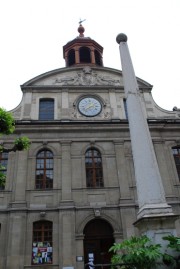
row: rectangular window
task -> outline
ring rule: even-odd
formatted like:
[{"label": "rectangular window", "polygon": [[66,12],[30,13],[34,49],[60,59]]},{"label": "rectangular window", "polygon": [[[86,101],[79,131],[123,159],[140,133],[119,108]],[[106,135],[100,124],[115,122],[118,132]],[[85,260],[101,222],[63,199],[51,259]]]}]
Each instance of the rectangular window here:
[{"label": "rectangular window", "polygon": [[47,150],[42,150],[44,151],[40,151],[37,155],[36,162],[36,181],[35,183],[36,189],[49,189],[53,188],[53,165],[54,167],[53,160],[53,154],[52,152]]},{"label": "rectangular window", "polygon": [[87,187],[92,187],[94,188],[99,187],[103,187],[103,177],[102,164],[102,160],[101,155],[99,151],[93,148],[90,148],[92,149],[87,150],[85,156],[86,175]]},{"label": "rectangular window", "polygon": [[39,120],[54,120],[54,100],[52,99],[40,99],[39,106]]}]

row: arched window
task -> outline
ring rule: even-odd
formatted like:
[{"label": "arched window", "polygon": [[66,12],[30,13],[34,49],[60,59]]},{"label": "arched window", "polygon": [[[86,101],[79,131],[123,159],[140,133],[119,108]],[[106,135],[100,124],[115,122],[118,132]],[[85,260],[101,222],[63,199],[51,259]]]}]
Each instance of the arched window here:
[{"label": "arched window", "polygon": [[49,189],[53,188],[53,154],[51,151],[47,150],[43,150],[39,152],[36,157],[36,177],[35,188],[38,189]]},{"label": "arched window", "polygon": [[101,57],[100,53],[96,50],[94,51],[95,55],[95,61],[97,65],[102,66]]},{"label": "arched window", "polygon": [[52,264],[53,242],[52,234],[53,232],[53,223],[50,221],[38,221],[33,223],[33,230],[32,249],[32,264]]},{"label": "arched window", "polygon": [[102,160],[100,152],[94,148],[93,148],[86,150],[85,159],[86,173],[86,177],[87,187],[103,187],[103,177],[102,164]]},{"label": "arched window", "polygon": [[80,63],[91,63],[90,49],[87,47],[81,47],[79,50],[80,59]]},{"label": "arched window", "polygon": [[54,120],[54,99],[50,99],[42,98],[44,99],[40,99],[39,106],[39,120]]},{"label": "arched window", "polygon": [[68,66],[70,66],[74,64],[75,64],[75,50],[73,49],[71,49],[68,54]]},{"label": "arched window", "polygon": [[173,147],[172,150],[174,158],[177,171],[179,179],[180,181],[180,147],[179,146],[177,147]]},{"label": "arched window", "polygon": [[[7,171],[8,157],[8,153],[6,152],[2,152],[4,153],[0,153],[0,173],[6,177]],[[0,186],[0,190],[3,190],[4,189],[5,181],[3,185],[2,183]]]}]

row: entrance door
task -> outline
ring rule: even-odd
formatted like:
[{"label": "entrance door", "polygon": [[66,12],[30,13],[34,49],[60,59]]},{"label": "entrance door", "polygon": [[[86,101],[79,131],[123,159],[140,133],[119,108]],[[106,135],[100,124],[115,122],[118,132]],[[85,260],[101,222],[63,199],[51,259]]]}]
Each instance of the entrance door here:
[{"label": "entrance door", "polygon": [[84,236],[85,234],[84,241],[84,254],[85,264],[89,262],[91,257],[93,257],[93,263],[96,264],[106,264],[111,262],[111,255],[109,252],[109,248],[113,245],[114,241],[113,234],[113,230],[111,226],[108,222],[105,221],[100,219],[96,219],[91,221],[85,226],[84,231]]}]

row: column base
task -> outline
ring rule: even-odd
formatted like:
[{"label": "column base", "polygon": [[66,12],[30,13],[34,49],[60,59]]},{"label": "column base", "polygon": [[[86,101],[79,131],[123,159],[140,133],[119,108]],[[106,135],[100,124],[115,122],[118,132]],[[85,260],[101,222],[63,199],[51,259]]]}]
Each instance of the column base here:
[{"label": "column base", "polygon": [[179,215],[171,214],[168,215],[154,216],[147,217],[143,217],[139,219],[133,224],[139,231],[140,235],[146,235],[150,238],[151,238],[153,242],[157,244],[157,243],[162,245],[162,246],[165,250],[167,243],[163,238],[164,236],[171,235],[177,236],[177,230],[176,232],[175,222],[179,217]]},{"label": "column base", "polygon": [[153,217],[170,216],[174,216],[172,209],[173,208],[166,203],[161,203],[159,204],[151,204],[145,205],[139,209],[139,211],[137,215],[137,218],[138,220],[145,217]]}]

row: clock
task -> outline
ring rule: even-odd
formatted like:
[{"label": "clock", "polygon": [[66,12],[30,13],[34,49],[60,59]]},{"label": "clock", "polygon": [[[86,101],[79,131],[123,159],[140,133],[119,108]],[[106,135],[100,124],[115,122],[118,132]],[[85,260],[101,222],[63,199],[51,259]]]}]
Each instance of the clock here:
[{"label": "clock", "polygon": [[95,98],[93,97],[88,97],[81,99],[78,105],[78,110],[79,108],[80,113],[86,116],[91,117],[98,115],[101,111],[102,107],[101,103]]}]

